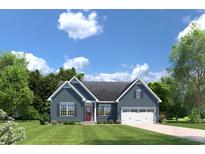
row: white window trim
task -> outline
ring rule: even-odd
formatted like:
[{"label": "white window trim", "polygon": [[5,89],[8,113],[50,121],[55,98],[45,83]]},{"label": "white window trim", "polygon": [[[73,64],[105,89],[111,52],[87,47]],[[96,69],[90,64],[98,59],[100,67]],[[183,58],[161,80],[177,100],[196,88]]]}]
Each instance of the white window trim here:
[{"label": "white window trim", "polygon": [[98,116],[109,116],[110,114],[106,115],[105,112],[105,108],[109,109],[111,114],[111,107],[112,108],[110,104],[110,107],[107,107],[103,106],[103,114],[101,114],[103,115],[99,114],[99,111],[100,109],[98,105]]},{"label": "white window trim", "polygon": [[67,84],[82,98],[82,101],[86,101],[86,99],[80,94],[76,88],[71,85],[69,81],[65,81],[52,95],[48,98],[48,101],[52,101],[53,97]]},{"label": "white window trim", "polygon": [[[143,96],[142,92],[143,93],[142,89],[138,88],[137,88],[135,92],[135,98],[138,99],[142,99],[143,98],[142,94]],[[137,97],[139,93],[140,93],[139,97]]]},{"label": "white window trim", "polygon": [[94,97],[95,101],[99,101],[97,97],[91,92],[90,92],[84,84],[75,76],[72,76],[74,77],[70,79],[69,83],[71,83],[74,78],[87,92],[93,97]]},{"label": "white window trim", "polygon": [[162,102],[160,98],[149,88],[145,82],[142,82],[144,81],[139,78],[135,79],[135,81],[120,95],[115,101],[115,102],[119,102],[120,99],[134,86],[137,82],[138,81],[139,81],[143,84],[141,85],[144,85],[147,90],[157,99],[158,103]]},{"label": "white window trim", "polygon": [[[157,109],[154,107],[122,107],[121,110],[121,114],[123,112],[123,108],[124,109],[131,110],[129,111],[130,113],[132,108],[133,109],[137,109],[138,110],[138,114],[140,109],[145,109],[147,114],[147,110],[151,109],[154,110],[154,114],[155,114]],[[148,111],[148,113],[149,113],[149,112]]]},{"label": "white window trim", "polygon": [[[76,113],[75,109],[76,111],[75,107],[75,103],[73,102],[60,102],[59,112],[60,114],[59,113],[60,117],[74,117]],[[69,104],[73,104],[74,106],[74,115],[68,115],[68,106]],[[62,105],[65,104],[66,106],[66,115],[61,115],[61,105]]]}]

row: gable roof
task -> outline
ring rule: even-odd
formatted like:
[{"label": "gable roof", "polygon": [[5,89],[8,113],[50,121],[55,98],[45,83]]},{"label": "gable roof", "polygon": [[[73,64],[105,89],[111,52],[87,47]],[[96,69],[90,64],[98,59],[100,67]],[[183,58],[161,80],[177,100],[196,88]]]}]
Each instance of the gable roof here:
[{"label": "gable roof", "polygon": [[139,77],[131,82],[108,82],[100,81],[102,82],[96,81],[79,81],[75,76],[69,81],[60,81],[58,85],[59,86],[57,90],[47,99],[50,100],[63,88],[63,87],[67,82],[71,87],[83,100],[84,101],[86,100],[80,92],[71,84],[72,80],[74,80],[78,82],[90,95],[94,97],[96,101],[116,102],[118,102],[138,81],[156,98],[158,102],[161,102],[161,100]]},{"label": "gable roof", "polygon": [[77,90],[71,85],[69,81],[64,81],[64,83],[60,85],[56,91],[47,99],[50,101],[51,101],[54,96],[64,87],[64,85],[68,84],[82,99],[83,101],[87,100],[80,94],[81,93],[77,91],[79,90]]},{"label": "gable roof", "polygon": [[117,102],[132,88],[139,80],[145,88],[156,98],[158,102],[162,102],[160,98],[148,87],[146,83],[145,83],[139,78],[136,79],[132,81],[127,89],[123,91],[123,92],[116,100]]},{"label": "gable roof", "polygon": [[126,89],[129,84],[129,82],[106,82],[90,81],[82,81],[83,85],[85,85],[89,91],[90,91],[97,97],[99,101],[115,101],[122,92]]},{"label": "gable roof", "polygon": [[98,100],[98,99],[86,86],[74,76],[69,82],[73,81],[71,80],[75,80],[89,93],[97,102]]}]

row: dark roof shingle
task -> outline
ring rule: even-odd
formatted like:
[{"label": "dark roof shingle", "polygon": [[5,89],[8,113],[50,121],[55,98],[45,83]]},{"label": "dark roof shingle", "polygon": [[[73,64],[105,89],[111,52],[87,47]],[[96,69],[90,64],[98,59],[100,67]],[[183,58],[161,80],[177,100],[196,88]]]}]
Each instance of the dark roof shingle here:
[{"label": "dark roof shingle", "polygon": [[99,81],[101,82],[95,81],[85,81],[81,82],[86,86],[87,89],[101,101],[115,101],[120,95],[123,91],[129,87],[130,83],[131,82],[105,82]]}]

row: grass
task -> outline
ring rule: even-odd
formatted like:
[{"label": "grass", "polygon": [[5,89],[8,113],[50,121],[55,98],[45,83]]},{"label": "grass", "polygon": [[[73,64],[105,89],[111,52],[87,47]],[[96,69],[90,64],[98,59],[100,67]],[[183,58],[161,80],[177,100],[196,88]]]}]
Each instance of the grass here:
[{"label": "grass", "polygon": [[193,128],[197,129],[201,129],[205,130],[205,122],[199,123],[191,123],[187,121],[177,121],[179,122],[173,121],[168,121],[168,122],[164,124],[166,125],[175,126],[182,127]]},{"label": "grass", "polygon": [[174,145],[181,144],[179,145],[188,144],[198,144],[200,143],[184,139],[153,132],[123,125],[108,125],[110,124],[104,125],[64,125],[60,124],[56,125],[40,125],[38,121],[18,121],[19,125],[24,127],[26,130],[26,139],[18,144],[35,144],[48,145],[55,144],[59,145],[66,144],[73,144],[77,145],[81,144],[90,145],[141,145],[145,144],[148,145],[165,145],[169,144]]}]

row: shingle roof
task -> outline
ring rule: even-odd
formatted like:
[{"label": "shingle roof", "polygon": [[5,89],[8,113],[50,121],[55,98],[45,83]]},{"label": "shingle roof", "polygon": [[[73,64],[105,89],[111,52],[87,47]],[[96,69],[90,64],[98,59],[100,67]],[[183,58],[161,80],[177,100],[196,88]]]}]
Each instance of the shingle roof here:
[{"label": "shingle roof", "polygon": [[[91,93],[95,96],[101,101],[114,101],[130,86],[135,80],[131,82],[114,82],[96,81],[81,81]],[[59,81],[58,86],[59,87],[66,81]]]},{"label": "shingle roof", "polygon": [[101,101],[115,101],[120,95],[123,91],[129,87],[130,83],[131,82],[105,82],[99,81],[101,82],[95,81],[83,81],[82,83],[85,85],[88,90],[92,93]]}]

